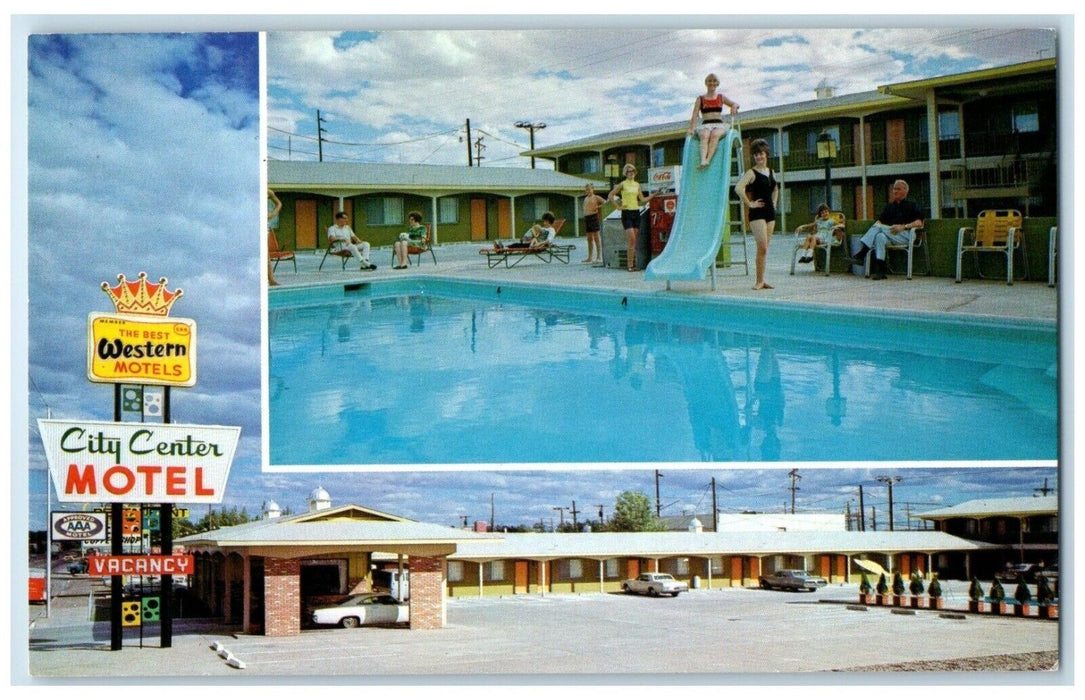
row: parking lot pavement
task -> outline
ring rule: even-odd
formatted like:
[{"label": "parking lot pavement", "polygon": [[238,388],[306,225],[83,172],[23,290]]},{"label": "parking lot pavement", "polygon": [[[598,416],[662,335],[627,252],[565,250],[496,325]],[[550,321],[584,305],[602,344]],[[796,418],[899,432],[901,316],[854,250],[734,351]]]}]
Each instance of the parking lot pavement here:
[{"label": "parking lot pavement", "polygon": [[[123,651],[108,652],[108,626],[98,624],[93,634],[71,639],[71,646],[45,640],[62,634],[58,628],[40,630],[48,636],[31,641],[30,665],[36,675],[89,677],[228,676],[243,680],[263,676],[295,676],[313,681],[316,668],[322,676],[396,677],[404,674],[478,679],[480,674],[529,678],[552,674],[601,674],[604,681],[616,674],[769,674],[831,671],[885,664],[1058,650],[1058,623],[976,615],[947,618],[929,610],[897,615],[886,608],[848,606],[856,597],[855,586],[831,586],[812,593],[790,593],[749,589],[697,590],[672,598],[651,598],[618,594],[558,595],[449,600],[447,628],[423,631],[402,628],[320,629],[285,638],[233,636],[224,629],[184,621],[178,625],[172,649],[140,648],[129,638]],[[232,668],[209,647],[220,642],[245,668]]]}]

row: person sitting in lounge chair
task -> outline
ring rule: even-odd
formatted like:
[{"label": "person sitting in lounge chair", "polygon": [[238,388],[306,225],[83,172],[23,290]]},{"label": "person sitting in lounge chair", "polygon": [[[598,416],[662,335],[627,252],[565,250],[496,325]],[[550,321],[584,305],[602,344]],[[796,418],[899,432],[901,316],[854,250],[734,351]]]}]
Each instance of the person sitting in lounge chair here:
[{"label": "person sitting in lounge chair", "polygon": [[542,217],[542,225],[538,224],[533,225],[522,237],[520,241],[505,246],[499,241],[495,242],[494,249],[500,249],[504,247],[513,248],[538,248],[545,247],[551,243],[557,235],[553,225],[555,220],[554,215],[550,212],[545,212]]}]

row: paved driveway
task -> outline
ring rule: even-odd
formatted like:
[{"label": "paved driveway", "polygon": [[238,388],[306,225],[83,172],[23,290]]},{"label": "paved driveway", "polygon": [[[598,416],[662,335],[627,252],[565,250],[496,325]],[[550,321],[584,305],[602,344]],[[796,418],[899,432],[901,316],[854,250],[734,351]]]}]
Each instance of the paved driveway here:
[{"label": "paved driveway", "polygon": [[[927,610],[901,616],[885,608],[850,609],[848,604],[856,599],[855,586],[831,586],[812,593],[790,593],[749,589],[699,590],[673,598],[651,598],[618,594],[559,595],[449,600],[447,628],[416,632],[401,628],[319,629],[288,638],[238,637],[209,628],[180,629],[171,649],[139,648],[130,639],[122,652],[108,652],[108,632],[94,644],[31,644],[31,667],[38,674],[103,676],[228,675],[243,681],[266,675],[385,676],[404,674],[438,675],[451,680],[466,674],[476,683],[480,674],[537,678],[552,674],[604,674],[602,682],[618,682],[630,674],[770,674],[841,670],[872,665],[1058,650],[1058,623],[974,615],[948,618]],[[243,670],[231,668],[209,648],[216,640],[245,665]],[[54,639],[62,632],[54,629],[44,637]],[[1034,682],[1050,681],[1041,674]]]}]

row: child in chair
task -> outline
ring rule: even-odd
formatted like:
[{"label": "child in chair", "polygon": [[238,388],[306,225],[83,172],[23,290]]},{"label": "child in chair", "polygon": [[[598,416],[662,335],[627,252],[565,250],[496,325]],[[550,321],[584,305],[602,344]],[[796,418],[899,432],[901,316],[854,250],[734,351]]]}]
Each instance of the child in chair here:
[{"label": "child in chair", "polygon": [[834,237],[838,242],[843,242],[844,230],[830,215],[830,210],[827,204],[822,203],[817,208],[814,222],[797,227],[796,232],[809,231],[801,247],[808,252],[797,262],[804,263],[809,263],[813,261],[813,252],[818,245],[824,245],[830,240],[830,236]]}]

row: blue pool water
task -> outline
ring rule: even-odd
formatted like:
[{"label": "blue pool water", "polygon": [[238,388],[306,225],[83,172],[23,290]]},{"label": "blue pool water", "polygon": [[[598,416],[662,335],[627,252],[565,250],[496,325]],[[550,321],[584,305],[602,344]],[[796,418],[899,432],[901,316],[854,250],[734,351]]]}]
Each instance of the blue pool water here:
[{"label": "blue pool water", "polygon": [[665,293],[622,294],[435,280],[388,282],[292,291],[271,295],[269,318],[270,465],[331,465],[928,460],[1055,460],[1057,456],[1056,334],[1053,324],[969,321],[936,316],[841,311],[753,302],[691,299]]}]

